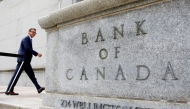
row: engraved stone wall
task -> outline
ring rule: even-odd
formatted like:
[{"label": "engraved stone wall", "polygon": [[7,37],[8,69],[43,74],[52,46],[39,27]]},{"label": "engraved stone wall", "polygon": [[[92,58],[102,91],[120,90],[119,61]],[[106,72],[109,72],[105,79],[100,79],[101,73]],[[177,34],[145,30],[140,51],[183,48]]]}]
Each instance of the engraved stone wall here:
[{"label": "engraved stone wall", "polygon": [[[189,12],[190,8],[190,0],[171,0],[166,2],[160,1],[135,2],[129,5],[134,7],[124,11],[123,9],[129,7],[128,5],[120,6],[116,9],[111,8],[110,10],[121,10],[118,12],[110,15],[110,12],[106,12],[100,17],[85,17],[86,21],[76,21],[76,19],[67,23],[57,24],[56,27],[48,29],[48,44],[47,69],[46,74],[47,82],[47,93],[44,97],[43,105],[55,108],[55,109],[66,108],[101,109],[183,109],[189,109],[190,93],[190,78],[189,59],[190,41],[189,37],[190,31],[190,16]],[[43,24],[44,17],[40,20]],[[44,24],[43,27],[47,27],[49,26]],[[55,18],[55,16],[53,17],[49,16],[49,18]],[[47,101],[51,98],[51,102]]]}]

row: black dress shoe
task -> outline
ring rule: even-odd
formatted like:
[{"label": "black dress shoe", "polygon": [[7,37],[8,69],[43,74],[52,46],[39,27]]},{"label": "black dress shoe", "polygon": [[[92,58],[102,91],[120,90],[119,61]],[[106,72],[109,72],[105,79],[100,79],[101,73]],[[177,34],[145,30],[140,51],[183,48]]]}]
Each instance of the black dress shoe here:
[{"label": "black dress shoe", "polygon": [[18,93],[12,92],[5,92],[6,95],[20,95]]},{"label": "black dress shoe", "polygon": [[45,91],[45,87],[41,87],[38,91],[37,89],[38,93],[41,93],[44,89]]}]

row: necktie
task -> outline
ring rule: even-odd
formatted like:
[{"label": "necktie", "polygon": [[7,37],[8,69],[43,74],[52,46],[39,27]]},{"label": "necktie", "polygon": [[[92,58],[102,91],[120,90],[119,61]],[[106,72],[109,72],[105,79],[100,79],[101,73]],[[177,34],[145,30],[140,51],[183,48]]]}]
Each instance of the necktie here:
[{"label": "necktie", "polygon": [[32,39],[30,39],[31,43],[32,45]]}]

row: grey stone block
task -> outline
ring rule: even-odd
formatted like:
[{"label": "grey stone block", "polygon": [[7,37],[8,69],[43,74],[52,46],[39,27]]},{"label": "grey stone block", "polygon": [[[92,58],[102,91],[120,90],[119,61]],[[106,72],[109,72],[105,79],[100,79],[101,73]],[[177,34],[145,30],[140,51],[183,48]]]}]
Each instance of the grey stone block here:
[{"label": "grey stone block", "polygon": [[[46,71],[46,91],[49,93],[44,95],[43,104],[44,106],[53,107],[57,109],[61,108],[73,108],[62,105],[61,100],[76,100],[89,103],[89,102],[102,104],[112,104],[122,106],[126,105],[133,108],[166,109],[188,109],[188,103],[190,100],[190,81],[189,56],[190,44],[189,35],[190,21],[189,23],[190,16],[189,12],[190,8],[190,0],[171,0],[167,2],[159,1],[147,3],[141,2],[143,4],[129,9],[123,0],[120,10],[110,15],[106,15],[101,17],[97,14],[91,19],[81,22],[76,20],[73,24],[69,21],[64,19],[66,16],[57,18],[63,15],[62,11],[71,12],[66,9],[60,10],[50,14],[50,15],[39,20],[41,27],[46,29],[52,26],[58,26],[53,29],[48,29],[48,43]],[[67,26],[59,24],[64,23],[63,19],[65,22],[70,22]],[[53,18],[57,21],[49,21],[49,17]],[[108,10],[114,10],[113,8],[109,7]],[[81,5],[88,2],[81,2]],[[123,11],[126,5],[126,11]],[[139,2],[131,3],[132,5]],[[90,12],[85,16],[90,15]]]},{"label": "grey stone block", "polygon": [[[173,0],[170,2],[156,5],[137,10],[132,11],[92,21],[86,22],[82,24],[75,25],[68,27],[59,28],[59,35],[55,32],[49,34],[48,39],[48,60],[47,66],[48,72],[46,77],[49,81],[51,77],[51,82],[47,81],[48,88],[47,91],[51,92],[51,88],[58,93],[69,94],[73,94],[91,96],[118,97],[123,98],[140,98],[148,100],[161,100],[188,101],[190,100],[189,96],[189,69],[188,65],[189,47],[188,37],[189,31],[187,31],[190,26],[190,22],[188,20],[190,16],[188,13],[190,4],[190,2],[186,0],[180,1]],[[148,67],[150,71],[150,76],[145,80],[137,80],[137,65],[143,65]],[[105,60],[99,57],[101,49],[105,49],[107,49],[108,55]],[[123,37],[116,31],[116,35],[117,39],[114,39],[114,27],[117,27],[120,32],[124,24],[123,29],[124,33]],[[140,71],[141,78],[145,78],[147,74],[147,69],[141,66]],[[102,72],[105,67],[105,80],[98,73],[98,81],[97,78],[97,68]],[[88,40],[88,44],[82,44],[82,35],[87,34]],[[166,70],[169,72],[173,70],[175,77],[173,75],[167,74],[166,80],[163,80]],[[138,21],[141,26],[140,35],[137,35],[138,32],[136,26]],[[96,43],[97,35],[102,33],[102,36],[105,41],[101,41],[101,37],[98,36],[99,40]],[[81,81],[81,74],[85,69],[87,80],[83,74]],[[147,33],[148,34],[143,34],[142,30]],[[117,55],[116,59],[116,52],[120,52]],[[104,50],[102,53],[106,53]],[[123,71],[123,77],[121,74]],[[73,78],[70,80],[67,78]],[[102,54],[103,56],[107,54]],[[179,80],[174,80],[176,78]]]}]

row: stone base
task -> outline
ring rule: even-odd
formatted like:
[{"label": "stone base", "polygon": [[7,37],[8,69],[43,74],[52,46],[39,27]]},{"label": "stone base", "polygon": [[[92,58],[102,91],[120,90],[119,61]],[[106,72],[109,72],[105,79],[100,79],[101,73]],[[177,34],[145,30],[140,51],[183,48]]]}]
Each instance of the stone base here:
[{"label": "stone base", "polygon": [[95,97],[84,96],[76,95],[67,95],[59,94],[45,93],[43,97],[43,105],[46,106],[50,106],[48,107],[43,107],[40,109],[189,109],[190,105],[189,103],[181,103],[165,101],[148,101],[137,99],[131,99],[113,98]]}]

